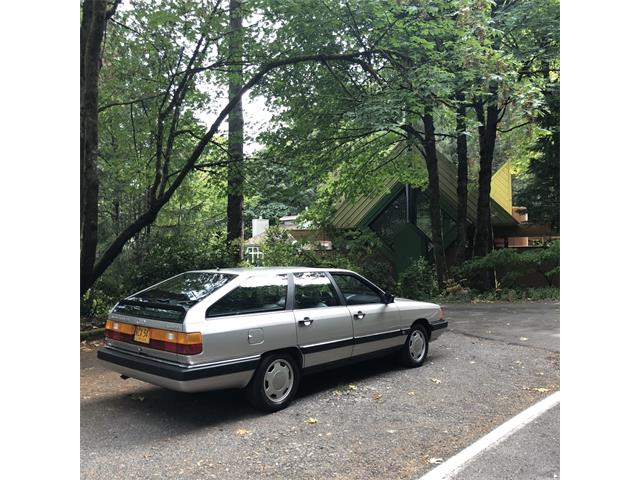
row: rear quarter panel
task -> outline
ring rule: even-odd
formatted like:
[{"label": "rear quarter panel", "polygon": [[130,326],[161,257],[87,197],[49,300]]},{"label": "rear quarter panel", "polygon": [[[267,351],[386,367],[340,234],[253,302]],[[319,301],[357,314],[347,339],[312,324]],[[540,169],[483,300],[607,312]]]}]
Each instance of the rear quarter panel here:
[{"label": "rear quarter panel", "polygon": [[202,318],[190,317],[187,326],[187,331],[198,331],[202,333],[203,339],[203,350],[201,354],[183,357],[185,362],[192,364],[215,362],[259,355],[269,351],[297,346],[297,341],[294,315],[291,310],[207,318],[201,312]]}]

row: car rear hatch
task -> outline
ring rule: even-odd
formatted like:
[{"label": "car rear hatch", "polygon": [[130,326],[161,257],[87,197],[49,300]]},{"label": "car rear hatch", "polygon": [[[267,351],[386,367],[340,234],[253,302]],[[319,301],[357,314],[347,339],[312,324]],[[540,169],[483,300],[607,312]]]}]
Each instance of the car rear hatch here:
[{"label": "car rear hatch", "polygon": [[125,351],[158,359],[178,362],[184,359],[186,355],[196,355],[202,352],[202,337],[200,333],[185,333],[184,320],[189,308],[231,280],[235,275],[216,272],[187,272],[160,283],[120,301],[113,309],[105,326],[105,337],[108,345]]}]

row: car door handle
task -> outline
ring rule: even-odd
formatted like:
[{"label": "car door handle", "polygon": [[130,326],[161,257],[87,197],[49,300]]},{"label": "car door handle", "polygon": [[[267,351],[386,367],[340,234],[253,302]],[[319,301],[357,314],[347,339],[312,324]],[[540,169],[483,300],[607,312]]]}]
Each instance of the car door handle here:
[{"label": "car door handle", "polygon": [[365,316],[366,314],[361,311],[358,311],[355,315],[354,313],[354,318],[358,320],[362,320]]},{"label": "car door handle", "polygon": [[313,323],[313,319],[311,319],[308,317],[304,317],[304,319],[298,321],[298,324],[302,326],[309,326]]}]

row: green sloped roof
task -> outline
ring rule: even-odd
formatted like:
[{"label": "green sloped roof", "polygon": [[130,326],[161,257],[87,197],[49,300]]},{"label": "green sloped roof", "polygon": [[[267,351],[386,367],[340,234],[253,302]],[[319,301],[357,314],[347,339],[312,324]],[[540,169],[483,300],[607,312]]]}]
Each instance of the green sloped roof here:
[{"label": "green sloped roof", "polygon": [[[364,195],[352,200],[346,199],[339,206],[333,218],[333,224],[339,228],[352,228],[365,226],[372,212],[378,210],[380,206],[389,202],[404,184],[396,177],[390,176],[382,188],[368,195]],[[438,167],[442,207],[455,217],[457,208],[457,167],[443,155],[438,152]],[[492,198],[491,203],[492,221],[495,226],[508,226],[517,224],[516,219]],[[477,212],[477,200],[476,195],[469,195],[468,202],[467,220],[471,223],[475,223]],[[427,176],[426,165],[420,156],[413,155],[412,162]]]},{"label": "green sloped roof", "polygon": [[333,219],[333,224],[339,228],[352,228],[360,224],[370,211],[382,200],[389,196],[391,191],[395,191],[394,187],[399,183],[396,178],[389,178],[385,183],[383,188],[367,196],[361,196],[354,200],[346,200],[339,206]]}]

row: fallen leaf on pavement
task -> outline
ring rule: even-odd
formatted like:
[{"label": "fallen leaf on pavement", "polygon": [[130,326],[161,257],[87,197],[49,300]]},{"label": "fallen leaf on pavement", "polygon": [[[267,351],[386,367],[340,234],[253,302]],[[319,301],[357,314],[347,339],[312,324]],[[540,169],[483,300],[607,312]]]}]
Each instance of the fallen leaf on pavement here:
[{"label": "fallen leaf on pavement", "polygon": [[442,381],[436,378],[431,378],[431,380],[433,383],[438,384],[442,383]]},{"label": "fallen leaf on pavement", "polygon": [[358,389],[359,388],[355,385],[351,384],[347,386],[349,387],[348,388],[351,390],[355,390],[354,391]]},{"label": "fallen leaf on pavement", "polygon": [[386,430],[387,433],[391,433],[391,434],[396,432],[396,430],[390,429]]},{"label": "fallen leaf on pavement", "polygon": [[550,388],[542,387],[531,387],[523,386],[522,388],[523,390],[534,391],[541,393],[545,393],[550,391],[551,390]]},{"label": "fallen leaf on pavement", "polygon": [[316,424],[318,423],[318,419],[311,417],[310,417],[304,421],[305,423],[310,424]]},{"label": "fallen leaf on pavement", "polygon": [[246,429],[240,428],[238,429],[237,429],[235,433],[240,436],[243,436],[249,433],[250,433],[250,431]]},{"label": "fallen leaf on pavement", "polygon": [[382,394],[379,393],[375,393],[372,397],[373,400],[377,400],[376,401],[381,399],[382,398]]},{"label": "fallen leaf on pavement", "polygon": [[415,394],[415,392],[414,391],[410,391],[409,393],[408,391],[408,395],[414,396]]}]

